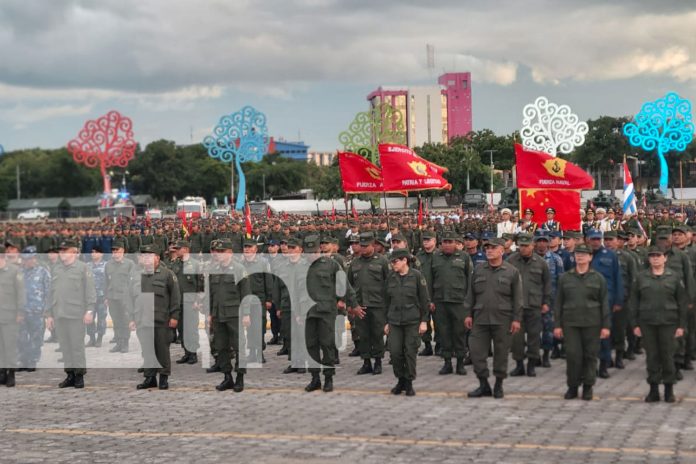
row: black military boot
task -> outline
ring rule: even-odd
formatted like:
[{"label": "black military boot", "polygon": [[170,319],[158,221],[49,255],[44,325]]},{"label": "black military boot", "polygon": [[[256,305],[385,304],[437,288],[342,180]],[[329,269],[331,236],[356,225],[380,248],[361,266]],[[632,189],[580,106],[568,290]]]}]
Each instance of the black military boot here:
[{"label": "black military boot", "polygon": [[415,396],[415,391],[413,387],[412,380],[405,380],[404,391],[405,391],[405,395],[411,397],[411,396]]},{"label": "black military boot", "polygon": [[537,361],[533,359],[529,359],[527,365],[527,376],[530,377],[536,377],[535,366]]},{"label": "black military boot", "polygon": [[122,340],[116,340],[115,344],[114,345],[109,351],[111,353],[117,353],[121,351]]},{"label": "black military boot", "polygon": [[503,378],[496,378],[496,381],[494,385],[493,394],[494,398],[498,399],[502,399],[504,397],[503,384]]},{"label": "black military boot", "polygon": [[268,345],[275,345],[279,344],[279,340],[277,335],[273,335],[272,339],[268,342]]},{"label": "black military boot", "polygon": [[214,373],[221,372],[221,369],[216,360],[214,364],[210,367],[206,369],[206,373]]},{"label": "black military boot", "polygon": [[294,366],[290,365],[283,371],[283,374],[297,373],[298,371],[298,369],[293,367]]},{"label": "black military boot", "polygon": [[84,375],[82,374],[75,374],[74,388],[79,389],[83,389],[85,385],[84,382]]},{"label": "black military boot", "polygon": [[593,390],[592,386],[588,385],[583,385],[582,398],[582,400],[589,401],[593,400]]},{"label": "black military boot", "polygon": [[0,369],[0,385],[5,385],[7,380],[7,369]]},{"label": "black military boot", "polygon": [[378,375],[382,373],[382,362],[381,358],[375,358],[374,360],[374,364],[372,372],[373,375]]},{"label": "black military boot", "polygon": [[694,370],[694,366],[692,361],[688,355],[687,355],[683,364],[682,363],[682,368],[685,370],[690,370],[688,371]]},{"label": "black military boot", "polygon": [[401,378],[399,378],[397,384],[391,390],[391,394],[396,395],[397,395],[401,394],[404,390],[404,385],[406,381],[405,379]]},{"label": "black military boot", "polygon": [[187,351],[185,351],[185,354],[179,359],[175,361],[177,364],[181,364],[188,363],[189,357],[190,357],[190,353]]},{"label": "black military boot", "polygon": [[373,371],[370,359],[365,359],[363,365],[359,370],[356,375],[362,375],[370,373]]},{"label": "black military boot", "polygon": [[466,355],[464,358],[464,366],[473,365],[473,363],[471,359],[470,354],[468,351]]},{"label": "black military boot", "polygon": [[89,335],[89,339],[87,343],[86,342],[85,347],[95,347],[96,343],[95,336],[93,335]]},{"label": "black military boot", "polygon": [[464,364],[464,359],[463,357],[459,357],[458,356],[456,365],[455,372],[458,375],[467,375],[467,371]]},{"label": "black military boot", "polygon": [[288,355],[289,353],[289,351],[286,345],[282,345],[284,346],[275,354],[278,356]]},{"label": "black military boot", "polygon": [[60,383],[58,387],[61,388],[74,387],[75,383],[75,377],[74,373],[71,372],[67,374],[67,375],[63,382]]},{"label": "black military boot", "polygon": [[633,352],[638,355],[643,354],[642,343],[642,337],[636,337],[635,344]]},{"label": "black military boot", "polygon": [[436,343],[435,346],[434,351],[434,355],[437,356],[441,356],[441,347],[440,343]]},{"label": "black military boot", "polygon": [[431,356],[433,355],[433,351],[431,342],[425,342],[425,346],[422,351],[418,353],[418,356]]},{"label": "black military boot", "polygon": [[[552,351],[550,355],[550,359],[559,359],[560,357],[560,350],[558,346],[554,346]],[[545,354],[548,350],[544,350]]]},{"label": "black military boot", "polygon": [[119,352],[122,353],[128,353],[129,351],[129,341],[127,340],[122,340],[120,344],[120,347]]},{"label": "black military boot", "polygon": [[159,387],[158,385],[159,390],[167,390],[169,387],[168,380],[168,376],[166,375],[160,374],[159,379]]},{"label": "black military boot", "polygon": [[624,356],[624,352],[622,351],[616,351],[615,359],[614,364],[615,368],[620,369],[624,369],[625,367],[623,360]]},{"label": "black military boot", "polygon": [[650,390],[648,394],[645,398],[645,403],[660,402],[659,385],[657,384],[650,384]]},{"label": "black military boot", "polygon": [[564,399],[568,400],[575,399],[578,397],[578,388],[577,386],[575,387],[568,387],[568,389],[564,396]]},{"label": "black military boot", "polygon": [[234,388],[234,381],[231,373],[226,373],[225,372],[223,381],[218,385],[216,386],[216,390],[221,391],[223,391]]},{"label": "black military boot", "polygon": [[327,393],[333,391],[333,376],[329,375],[325,375],[325,378],[323,388],[323,392]]},{"label": "black military boot", "polygon": [[320,378],[319,373],[313,373],[312,375],[312,379],[309,384],[305,387],[306,392],[310,392],[318,390],[322,388],[321,382]]},{"label": "black military boot", "polygon": [[238,393],[243,391],[244,389],[244,373],[238,372],[237,375],[233,389],[234,391]]},{"label": "black military boot", "polygon": [[[520,361],[516,361],[516,367],[511,371],[509,375],[513,377],[518,376],[524,376],[525,374],[525,370],[524,363],[521,359]],[[528,364],[529,364],[530,368],[534,362],[534,360],[530,360]]]},{"label": "black military boot", "polygon": [[676,399],[673,390],[673,385],[671,384],[665,384],[664,387],[664,401],[668,403],[674,403]]},{"label": "black military boot", "polygon": [[189,358],[186,364],[193,365],[198,363],[198,360],[197,353],[189,353]]},{"label": "black military boot", "polygon": [[627,349],[624,353],[624,359],[627,360],[632,361],[636,359],[634,351],[635,343],[635,339],[629,339]]},{"label": "black military boot", "polygon": [[604,361],[600,361],[600,363],[598,372],[597,376],[603,379],[607,379],[610,378],[610,374],[608,372],[608,362]]},{"label": "black military boot", "polygon": [[149,377],[145,377],[143,382],[140,384],[138,384],[136,388],[139,390],[154,388],[158,386],[157,382],[157,378],[155,376],[151,376]]},{"label": "black military boot", "polygon": [[675,363],[675,377],[677,381],[679,381],[683,380],[683,374],[681,368],[681,364],[679,363]]},{"label": "black military boot", "polygon": [[103,335],[98,335],[94,345],[94,347],[99,348],[103,347],[102,346],[102,343]]},{"label": "black military boot", "polygon": [[480,386],[476,389],[468,393],[467,397],[474,398],[487,397],[492,396],[492,391],[489,383],[488,382],[487,378],[483,377],[479,377]]},{"label": "black military boot", "polygon": [[453,372],[453,368],[451,358],[446,358],[445,357],[443,366],[438,373],[440,375],[445,375],[452,374]]},{"label": "black military boot", "polygon": [[[549,368],[551,367],[549,350],[543,350],[543,354],[541,363],[541,367],[545,368]],[[560,354],[559,352],[559,356],[560,358]]]},{"label": "black military boot", "polygon": [[[335,348],[334,356],[335,356],[334,364],[336,365],[340,365],[340,356],[338,348]],[[265,362],[265,361],[266,360],[262,361]]]},{"label": "black military boot", "polygon": [[6,387],[15,387],[16,383],[15,378],[15,369],[8,369],[7,372],[6,379],[5,383]]},{"label": "black military boot", "polygon": [[350,352],[348,356],[351,357],[358,357],[360,354],[358,349],[356,345],[353,350]]}]

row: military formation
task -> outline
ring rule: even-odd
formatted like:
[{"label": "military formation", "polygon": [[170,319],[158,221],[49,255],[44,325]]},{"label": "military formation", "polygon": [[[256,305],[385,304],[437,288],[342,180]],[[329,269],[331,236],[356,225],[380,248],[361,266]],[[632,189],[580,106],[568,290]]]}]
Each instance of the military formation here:
[{"label": "military formation", "polygon": [[[380,375],[389,364],[397,381],[391,393],[413,396],[418,357],[437,356],[443,360],[438,374],[466,376],[470,365],[479,384],[468,396],[503,398],[506,376],[531,376],[561,359],[565,360],[567,387],[565,398],[591,400],[596,379],[609,379],[644,352],[649,388],[645,401],[675,401],[674,387],[696,360],[695,307],[696,239],[689,224],[694,214],[667,210],[640,212],[634,217],[600,209],[583,212],[579,230],[563,230],[550,207],[543,218],[535,218],[533,211],[480,214],[457,210],[433,212],[421,220],[411,213],[330,217],[287,215],[278,218],[254,217],[251,230],[244,231],[244,218],[196,219],[183,223],[176,218],[115,223],[89,222],[0,223],[0,335],[0,384],[13,387],[18,373],[35,371],[45,342],[58,342],[66,376],[59,388],[84,388],[88,350],[110,342],[113,356],[129,352],[133,333],[140,343],[143,361],[138,389],[168,389],[171,372],[170,345],[180,343],[185,354],[176,363],[197,365],[202,347],[198,329],[205,328],[214,362],[206,372],[222,374],[216,390],[242,392],[248,363],[264,364],[266,345],[279,345],[278,355],[289,357],[284,374],[309,373],[312,377],[305,391],[332,391],[346,329],[350,330],[354,348],[349,354],[363,360],[357,375]],[[113,330],[113,340],[103,341],[109,322]]]}]

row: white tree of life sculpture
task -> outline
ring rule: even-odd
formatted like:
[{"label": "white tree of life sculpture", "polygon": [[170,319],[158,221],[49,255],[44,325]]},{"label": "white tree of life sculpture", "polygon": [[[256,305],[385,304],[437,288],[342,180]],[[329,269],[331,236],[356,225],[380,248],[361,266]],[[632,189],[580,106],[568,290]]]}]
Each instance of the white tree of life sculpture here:
[{"label": "white tree of life sculpture", "polygon": [[579,117],[573,113],[568,105],[558,105],[554,103],[550,103],[546,97],[540,96],[534,102],[524,106],[522,128],[520,133],[524,147],[533,150],[545,152],[555,157],[558,152],[566,154],[570,153],[574,148],[583,144],[589,129],[587,123],[583,121],[579,121]]}]

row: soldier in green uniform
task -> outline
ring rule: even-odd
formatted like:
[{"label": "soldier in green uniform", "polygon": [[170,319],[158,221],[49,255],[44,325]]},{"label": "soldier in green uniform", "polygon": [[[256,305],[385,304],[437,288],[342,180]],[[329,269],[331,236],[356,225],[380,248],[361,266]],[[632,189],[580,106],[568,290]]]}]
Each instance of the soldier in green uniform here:
[{"label": "soldier in green uniform", "polygon": [[[250,282],[242,265],[233,259],[233,249],[234,245],[230,239],[224,239],[217,242],[215,258],[218,262],[214,272],[209,275],[210,301],[210,317],[215,335],[215,343],[218,354],[217,363],[224,375],[223,381],[215,387],[219,391],[233,389],[236,393],[244,390],[244,377],[246,369],[239,366],[240,356],[240,330],[239,325],[241,316],[243,326],[248,328],[251,323],[249,302],[242,302],[246,296],[251,294]],[[235,359],[235,365],[237,372],[236,381],[232,376],[232,366],[231,361],[234,353]]]},{"label": "soldier in green uniform", "polygon": [[23,320],[25,312],[25,293],[23,273],[19,266],[8,263],[5,257],[5,246],[0,243],[0,384],[9,387],[15,387],[15,373],[17,366],[17,345],[19,325]]},{"label": "soldier in green uniform", "polygon": [[[174,337],[174,330],[177,326],[181,317],[181,310],[180,291],[176,275],[170,270],[160,264],[159,250],[153,245],[143,245],[140,249],[140,262],[142,267],[140,274],[133,279],[133,292],[136,296],[136,303],[129,326],[131,330],[136,330],[141,345],[144,362],[144,381],[137,385],[137,389],[158,388],[164,390],[168,389],[168,378],[171,372],[170,344]],[[159,384],[157,377],[159,372]]]},{"label": "soldier in green uniform", "polygon": [[265,344],[264,338],[266,331],[267,318],[266,313],[272,308],[273,278],[271,271],[270,265],[264,256],[258,256],[258,242],[254,239],[245,239],[243,249],[243,255],[241,261],[250,282],[251,293],[257,297],[260,303],[260,308],[257,304],[251,313],[251,324],[249,331],[255,335],[249,337],[250,362],[265,362],[263,351]]},{"label": "soldier in green uniform", "polygon": [[304,389],[309,392],[322,388],[320,374],[323,368],[324,380],[323,392],[333,392],[333,382],[336,348],[335,342],[336,326],[336,320],[339,310],[343,312],[347,304],[351,308],[357,305],[354,291],[348,283],[343,269],[340,264],[329,256],[318,256],[320,238],[316,235],[309,235],[304,240],[304,252],[308,254],[311,262],[307,271],[306,282],[307,293],[313,303],[304,317],[306,346],[308,354],[315,362],[320,363],[322,367],[310,367],[309,371],[312,376],[311,382]]},{"label": "soldier in green uniform", "polygon": [[[385,257],[375,252],[375,239],[372,233],[361,233],[360,238],[360,257],[353,259],[349,267],[348,276],[349,283],[355,290],[360,308],[354,313],[359,334],[358,348],[364,364],[356,374],[360,375],[369,373],[376,374],[382,374],[382,359],[384,355],[385,348],[383,331],[386,320],[385,294],[386,290],[386,282],[389,271],[389,264]],[[374,359],[374,367],[373,367],[370,359]]]},{"label": "soldier in green uniform", "polygon": [[635,336],[642,337],[645,347],[648,376],[647,380],[651,390],[645,399],[646,403],[660,401],[659,384],[664,383],[664,398],[666,402],[675,402],[673,386],[676,381],[676,371],[674,361],[674,339],[683,337],[686,322],[687,304],[687,294],[681,276],[666,266],[666,258],[663,250],[657,247],[651,247],[648,252],[650,268],[639,273],[632,297],[632,320]]},{"label": "soldier in green uniform", "polygon": [[516,362],[516,367],[509,375],[514,376],[520,376],[525,375],[524,359],[525,355],[525,344],[527,348],[526,356],[528,360],[526,375],[532,377],[536,376],[535,370],[536,364],[540,357],[540,344],[542,328],[542,312],[550,310],[551,292],[551,278],[547,263],[543,257],[534,252],[534,246],[532,236],[526,233],[520,233],[517,238],[518,251],[514,253],[508,258],[507,262],[516,267],[522,276],[523,288],[523,312],[521,322],[521,330],[513,336],[512,345],[513,358]]},{"label": "soldier in green uniform", "polygon": [[[435,233],[429,230],[425,230],[420,234],[422,238],[422,243],[415,246],[419,249],[415,257],[419,264],[419,269],[426,281],[429,294],[432,298],[433,293],[432,290],[432,259],[437,247],[437,238]],[[433,338],[432,319],[433,321],[432,312],[434,306],[431,301],[429,305],[428,316],[428,322],[426,326],[426,330],[421,337],[424,344],[424,349],[417,355],[422,356],[433,356],[433,351],[432,342],[434,337],[436,344],[436,348],[439,348],[439,335],[436,331]]]},{"label": "soldier in green uniform", "polygon": [[[520,329],[520,323],[524,301],[521,276],[517,268],[503,260],[504,242],[503,238],[491,238],[485,248],[487,262],[475,268],[467,294],[466,303],[467,316],[464,322],[467,329],[471,330],[470,341],[471,356],[476,374],[480,383],[479,387],[467,395],[470,397],[480,397],[493,395],[495,399],[504,398],[503,381],[507,376],[508,358],[512,338]],[[489,372],[487,359],[491,346],[493,342],[493,370],[496,380],[493,392],[488,381]]]},{"label": "soldier in green uniform", "polygon": [[52,274],[51,305],[48,310],[47,325],[49,329],[55,326],[57,337],[64,361],[65,371],[67,375],[66,379],[58,385],[61,388],[71,387],[84,388],[84,376],[86,372],[85,337],[86,330],[85,325],[92,324],[97,300],[94,280],[89,266],[78,259],[78,243],[71,240],[65,240],[60,245],[60,260]]},{"label": "soldier in green uniform", "polygon": [[105,273],[106,301],[112,321],[114,333],[114,340],[115,346],[109,351],[114,352],[127,353],[130,336],[130,332],[128,328],[129,318],[132,311],[133,295],[131,295],[131,280],[136,274],[136,265],[131,259],[125,259],[125,253],[126,244],[121,240],[114,240],[112,247],[112,255],[105,267]]},{"label": "soldier in green uniform", "polygon": [[440,376],[453,373],[452,362],[452,356],[457,359],[456,373],[461,376],[466,374],[464,359],[467,353],[466,335],[464,321],[466,314],[465,303],[472,272],[472,263],[466,252],[456,250],[455,242],[461,239],[456,232],[447,230],[443,233],[441,250],[434,252],[431,265],[432,279],[432,300],[434,304],[434,317],[442,348],[441,355],[444,360],[443,366],[439,372]]},{"label": "soldier in green uniform", "polygon": [[602,275],[590,268],[592,257],[592,250],[587,246],[582,244],[575,247],[576,268],[562,274],[559,280],[556,304],[557,317],[555,321],[554,337],[563,340],[567,357],[567,367],[566,371],[568,388],[564,399],[577,399],[579,385],[583,384],[582,399],[588,401],[593,399],[592,389],[597,376],[597,359],[600,347],[600,339],[607,339],[610,335],[611,316],[608,300],[607,283]]},{"label": "soldier in green uniform", "polygon": [[[685,370],[693,370],[694,368],[691,356],[693,352],[696,339],[692,340],[696,329],[696,322],[695,318],[696,312],[693,299],[688,302],[687,323],[685,327],[685,336],[678,341],[678,349],[681,360],[680,367]],[[696,275],[696,247],[691,246],[691,241],[690,236],[692,233],[691,227],[680,223],[674,226],[672,230],[672,240],[674,247],[685,253],[689,258],[691,266],[690,272],[692,276]]]},{"label": "soldier in green uniform", "polygon": [[201,263],[190,255],[190,242],[181,240],[176,243],[179,255],[179,264],[174,271],[179,285],[181,306],[180,310],[181,316],[177,329],[181,335],[184,352],[184,356],[176,361],[177,364],[197,364],[198,360],[197,353],[200,346],[198,325],[200,312],[204,295],[204,278]]},{"label": "soldier in green uniform", "polygon": [[389,346],[394,374],[398,381],[391,393],[395,395],[405,392],[407,396],[414,396],[413,382],[416,377],[416,367],[417,351],[420,345],[420,336],[425,333],[427,325],[429,321],[430,307],[429,295],[426,281],[422,274],[409,266],[412,257],[407,249],[397,249],[390,254],[390,262],[393,270],[389,275],[387,283],[386,301],[387,307],[387,322],[384,333],[388,335]]}]

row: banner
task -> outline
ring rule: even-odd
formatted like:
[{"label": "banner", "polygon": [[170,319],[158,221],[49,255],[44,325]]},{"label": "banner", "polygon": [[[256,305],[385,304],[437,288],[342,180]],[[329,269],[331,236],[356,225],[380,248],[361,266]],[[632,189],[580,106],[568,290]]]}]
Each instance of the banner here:
[{"label": "banner", "polygon": [[338,155],[340,172],[343,192],[350,193],[383,192],[384,188],[381,170],[365,158],[357,154],[348,152],[339,152]]},{"label": "banner", "polygon": [[594,179],[586,172],[576,165],[560,158],[554,157],[546,153],[525,149],[519,144],[515,144],[517,179],[518,188],[547,189],[594,189]]},{"label": "banner", "polygon": [[540,228],[542,223],[546,221],[546,209],[550,207],[556,210],[555,220],[559,222],[562,230],[581,230],[581,219],[580,215],[581,203],[581,195],[580,190],[546,189],[531,189],[519,188],[520,212],[520,216],[523,216],[526,209],[531,208],[534,212],[533,220]]},{"label": "banner", "polygon": [[442,189],[449,190],[453,187],[441,176],[448,170],[422,158],[406,146],[393,144],[379,144],[379,150],[385,191],[412,191]]}]

